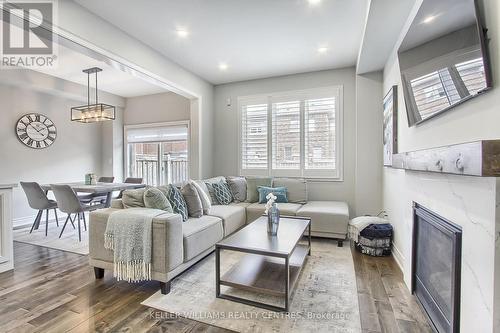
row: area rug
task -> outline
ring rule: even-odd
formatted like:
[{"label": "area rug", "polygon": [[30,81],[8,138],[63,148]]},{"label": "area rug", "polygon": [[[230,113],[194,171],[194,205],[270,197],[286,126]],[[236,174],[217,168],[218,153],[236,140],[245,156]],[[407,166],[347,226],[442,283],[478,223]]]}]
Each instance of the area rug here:
[{"label": "area rug", "polygon": [[14,229],[13,233],[14,241],[40,246],[56,249],[79,254],[87,255],[89,253],[88,230],[84,232],[83,223],[81,232],[82,238],[81,242],[79,241],[78,234],[78,229],[74,229],[68,221],[68,223],[61,238],[59,236],[65,219],[61,219],[59,222],[59,227],[57,227],[55,222],[49,222],[48,235],[45,237],[45,223],[41,223],[39,229],[34,231],[30,234],[31,225],[23,228]]},{"label": "area rug", "polygon": [[[349,246],[339,248],[334,240],[313,240],[311,256],[307,260],[299,278],[297,286],[292,296],[289,313],[280,313],[221,299],[215,298],[215,256],[212,254],[172,281],[172,290],[167,296],[157,292],[141,304],[166,312],[160,315],[174,315],[192,319],[216,326],[240,332],[361,332],[356,280],[353,261]],[[267,295],[257,295],[232,288],[222,287],[223,293],[243,297],[247,297],[257,301],[275,304],[281,300]],[[221,255],[221,275],[241,258],[241,254],[231,251],[223,251]],[[154,311],[152,316],[159,316]]]}]

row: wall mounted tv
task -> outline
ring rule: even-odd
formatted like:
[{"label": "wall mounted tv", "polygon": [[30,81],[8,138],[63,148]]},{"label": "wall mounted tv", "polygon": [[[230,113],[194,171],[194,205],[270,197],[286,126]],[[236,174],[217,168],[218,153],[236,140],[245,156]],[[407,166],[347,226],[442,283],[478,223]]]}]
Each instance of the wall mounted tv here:
[{"label": "wall mounted tv", "polygon": [[413,126],[438,115],[466,101],[479,95],[492,87],[490,67],[486,45],[486,30],[483,26],[480,18],[477,4],[475,0],[423,0],[422,4],[405,37],[398,51],[398,55],[409,126]]}]

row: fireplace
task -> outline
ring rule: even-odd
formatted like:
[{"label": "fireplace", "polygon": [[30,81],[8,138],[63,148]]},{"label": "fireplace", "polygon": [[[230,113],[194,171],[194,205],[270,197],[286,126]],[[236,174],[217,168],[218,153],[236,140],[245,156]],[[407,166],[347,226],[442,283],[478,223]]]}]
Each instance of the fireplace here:
[{"label": "fireplace", "polygon": [[435,214],[414,202],[413,254],[412,269],[412,291],[424,309],[433,328],[438,332],[459,332],[460,308],[460,283],[461,261],[461,249],[462,231],[461,227]]}]

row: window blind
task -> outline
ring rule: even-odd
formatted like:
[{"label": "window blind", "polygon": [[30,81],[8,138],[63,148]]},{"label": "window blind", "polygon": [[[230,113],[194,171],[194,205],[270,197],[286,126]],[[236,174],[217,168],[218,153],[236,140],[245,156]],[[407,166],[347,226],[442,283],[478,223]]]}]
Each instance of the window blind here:
[{"label": "window blind", "polygon": [[267,128],[268,118],[268,104],[249,104],[247,105],[242,105],[241,116],[242,135],[241,136],[241,160],[243,169],[268,169],[268,132]]},{"label": "window blind", "polygon": [[272,166],[273,170],[286,169],[300,170],[301,144],[300,121],[301,116],[300,105],[300,101],[287,101],[287,102],[272,103]]},{"label": "window blind", "polygon": [[336,106],[335,98],[310,99],[305,101],[305,169],[336,169],[336,123],[335,119],[336,113]]},{"label": "window blind", "polygon": [[469,94],[473,95],[486,88],[486,76],[484,71],[484,67],[483,58],[479,58],[460,63],[455,66],[457,70],[469,93]]},{"label": "window blind", "polygon": [[171,126],[145,127],[131,128],[127,129],[126,134],[128,143],[138,143],[155,142],[176,141],[187,140],[188,136],[188,129],[187,125],[173,125]]}]

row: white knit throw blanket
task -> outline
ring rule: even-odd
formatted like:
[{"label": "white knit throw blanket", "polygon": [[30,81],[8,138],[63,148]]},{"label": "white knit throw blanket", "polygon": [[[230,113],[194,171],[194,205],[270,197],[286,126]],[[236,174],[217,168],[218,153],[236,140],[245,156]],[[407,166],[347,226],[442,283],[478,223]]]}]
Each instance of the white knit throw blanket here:
[{"label": "white knit throw blanket", "polygon": [[114,251],[114,275],[117,279],[132,282],[151,280],[151,259],[152,237],[152,222],[153,218],[166,212],[162,210],[145,208],[130,208],[124,209],[111,213],[108,219],[104,239],[104,248]]},{"label": "white knit throw blanket", "polygon": [[390,222],[386,219],[375,216],[361,216],[353,219],[349,222],[348,229],[348,238],[356,242],[358,242],[360,232],[365,228],[371,224],[384,224]]}]

